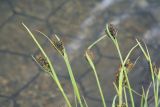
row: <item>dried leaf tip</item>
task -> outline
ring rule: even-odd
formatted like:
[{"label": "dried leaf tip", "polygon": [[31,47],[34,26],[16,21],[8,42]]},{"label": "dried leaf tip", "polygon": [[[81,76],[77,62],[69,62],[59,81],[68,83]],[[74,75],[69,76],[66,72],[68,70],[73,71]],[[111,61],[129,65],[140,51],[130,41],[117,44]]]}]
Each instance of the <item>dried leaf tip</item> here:
[{"label": "dried leaf tip", "polygon": [[153,68],[154,74],[155,74],[159,81],[160,81],[160,68],[157,68],[157,67],[154,63]]},{"label": "dried leaf tip", "polygon": [[107,35],[111,38],[110,36],[111,36],[115,39],[117,35],[118,30],[117,29],[115,25],[111,24],[107,25],[107,27],[105,31]]},{"label": "dried leaf tip", "polygon": [[87,49],[85,55],[84,55],[87,61],[88,61],[86,54],[87,55],[88,55],[91,60],[94,60],[95,58],[94,54],[93,53],[90,49]]}]

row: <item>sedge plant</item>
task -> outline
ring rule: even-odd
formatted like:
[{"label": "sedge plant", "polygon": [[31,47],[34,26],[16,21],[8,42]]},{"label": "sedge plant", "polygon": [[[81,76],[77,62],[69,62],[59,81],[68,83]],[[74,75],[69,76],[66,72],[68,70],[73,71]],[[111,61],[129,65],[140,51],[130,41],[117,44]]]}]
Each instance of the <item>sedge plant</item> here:
[{"label": "sedge plant", "polygon": [[36,32],[38,32],[48,39],[51,44],[58,52],[62,57],[64,60],[68,70],[69,75],[71,79],[71,82],[73,87],[74,93],[76,97],[77,98],[79,103],[81,107],[83,107],[82,100],[79,89],[76,82],[72,69],[69,61],[68,56],[65,49],[63,45],[63,43],[57,35],[55,35],[56,39],[57,40],[53,41],[49,38],[43,33],[39,31]]},{"label": "sedge plant", "polygon": [[[50,39],[43,33],[39,31],[37,32],[39,32],[49,40],[49,41],[53,46],[59,53],[63,58],[66,64],[69,74],[70,78],[71,78],[71,82],[73,87],[74,93],[76,97],[77,98],[80,105],[80,107],[84,107],[82,103],[82,99],[80,95],[80,92],[74,77],[71,66],[69,61],[68,56],[66,52],[62,42],[58,36],[56,35],[55,34],[56,39],[57,40],[53,41]],[[62,85],[61,87],[60,82],[55,71],[53,67],[53,65],[43,49],[40,45],[36,38],[35,37],[27,27],[26,25],[22,23],[23,25],[26,29],[34,41],[37,45],[40,50],[45,57],[48,63],[49,63],[49,67],[51,68],[51,72],[50,74],[52,77],[56,82],[59,87],[57,88],[61,89],[61,91],[69,107],[71,107],[70,101],[69,100],[63,90]]]},{"label": "sedge plant", "polygon": [[48,63],[51,71],[46,71],[49,72],[49,73],[57,85],[61,92],[68,106],[68,107],[72,107],[70,102],[65,92],[64,91],[64,90],[61,84],[60,83],[59,79],[56,73],[53,65],[51,61],[42,47],[33,34],[23,22],[22,24],[25,28],[36,44],[38,48],[39,48],[41,52],[44,56]]},{"label": "sedge plant", "polygon": [[[106,37],[108,37],[112,41],[115,46],[116,49],[121,63],[117,73],[116,72],[115,82],[113,82],[116,92],[116,94],[113,99],[112,106],[113,107],[130,107],[128,102],[127,91],[128,89],[131,102],[131,107],[135,107],[135,103],[134,99],[133,94],[135,94],[141,97],[141,102],[140,107],[148,107],[148,100],[149,92],[151,85],[153,85],[154,99],[154,101],[155,107],[159,107],[160,103],[159,94],[160,74],[160,69],[157,68],[153,66],[149,52],[147,47],[145,44],[145,49],[140,42],[136,39],[137,44],[132,47],[124,58],[123,57],[118,41],[117,31],[116,27],[112,24],[108,24],[107,23],[105,32],[106,34],[102,36],[90,45],[87,49],[85,53],[85,56],[88,62],[91,67],[97,83],[99,93],[100,93],[101,98],[103,107],[107,107],[107,106],[101,85],[101,83],[97,74],[96,66],[94,64],[94,56],[91,50],[96,44]],[[52,40],[46,35],[40,31],[36,31],[38,32],[48,40],[52,46],[56,49],[58,53],[63,59],[66,65],[73,89],[75,98],[75,106],[73,106],[70,100],[64,90],[58,77],[56,72],[55,71],[54,65],[51,61],[47,54],[31,31],[30,31],[26,25],[22,23],[22,24],[34,41],[39,49],[41,51],[42,55],[40,58],[36,58],[32,55],[33,58],[40,67],[45,71],[50,74],[52,78],[57,85],[64,98],[65,101],[68,107],[89,107],[87,102],[85,98],[80,91],[74,75],[72,69],[67,52],[66,53],[65,47],[61,39],[56,35],[54,40]],[[132,89],[131,85],[129,81],[128,74],[134,66],[136,63],[138,59],[138,57],[134,64],[129,59],[129,58],[133,51],[139,47],[140,49],[143,53],[148,63],[150,68],[152,81],[148,88],[146,92],[145,91],[143,87],[142,88],[142,94],[139,93]],[[117,104],[117,100],[118,98],[118,102]]]}]

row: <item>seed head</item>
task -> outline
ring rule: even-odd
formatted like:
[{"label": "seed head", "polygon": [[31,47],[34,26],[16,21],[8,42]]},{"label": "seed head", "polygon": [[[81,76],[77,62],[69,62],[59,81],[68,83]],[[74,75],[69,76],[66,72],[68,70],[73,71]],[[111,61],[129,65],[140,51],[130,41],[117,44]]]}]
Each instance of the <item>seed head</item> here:
[{"label": "seed head", "polygon": [[[117,72],[115,75],[115,82],[117,85],[118,87],[119,85],[119,80],[120,72]],[[123,79],[122,83],[123,81],[122,85],[125,86],[127,85],[127,81],[125,75],[123,75]]]},{"label": "seed head", "polygon": [[[117,28],[114,26],[116,25],[110,24],[109,23],[108,28],[109,32],[114,39],[116,38],[117,32]],[[106,34],[109,35],[108,32],[106,29]],[[110,37],[111,36],[109,36],[109,37]]]},{"label": "seed head", "polygon": [[45,58],[44,58],[42,54],[38,54],[37,56],[36,54],[36,59],[39,64],[43,67],[43,69],[50,72],[51,71],[50,68],[49,64]]},{"label": "seed head", "polygon": [[123,66],[125,66],[127,70],[127,72],[131,71],[131,69],[132,69],[134,65],[129,58],[126,62],[127,63]]},{"label": "seed head", "polygon": [[[131,59],[128,59],[125,64],[124,66],[126,69],[128,74],[130,72],[134,65],[130,60]],[[116,71],[115,77],[115,81],[118,86],[119,83],[119,78],[122,67],[122,65],[120,65],[117,72]],[[123,85],[127,85],[127,82],[125,74],[123,77]]]},{"label": "seed head", "polygon": [[64,55],[64,45],[62,41],[60,40],[55,39],[53,40],[54,46],[56,49],[57,50],[63,55]]}]

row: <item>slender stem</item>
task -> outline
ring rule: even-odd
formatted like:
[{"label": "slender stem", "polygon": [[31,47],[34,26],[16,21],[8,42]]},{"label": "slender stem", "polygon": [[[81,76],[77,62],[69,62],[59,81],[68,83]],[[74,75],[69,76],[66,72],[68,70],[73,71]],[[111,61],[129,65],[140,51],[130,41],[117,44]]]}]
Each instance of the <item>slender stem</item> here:
[{"label": "slender stem", "polygon": [[134,100],[132,92],[132,88],[131,88],[127,74],[126,70],[124,70],[124,74],[126,75],[124,75],[126,78],[127,83],[129,90],[130,97],[131,101],[132,107],[135,107]]},{"label": "slender stem", "polygon": [[[131,89],[134,93],[141,97],[142,97],[142,95],[135,91],[136,90]],[[128,89],[129,89],[126,85],[125,87]]]},{"label": "slender stem", "polygon": [[152,84],[151,82],[147,90],[145,97],[145,101],[144,105],[145,103],[144,107],[149,107],[147,106],[148,104],[148,97],[150,88]]},{"label": "slender stem", "polygon": [[87,53],[86,51],[86,56],[89,62],[89,63],[91,66],[93,70],[96,80],[100,94],[102,101],[104,107],[106,107],[105,99],[103,94],[99,80],[95,67],[91,59]]},{"label": "slender stem", "polygon": [[124,88],[124,93],[126,105],[126,107],[128,107],[128,102],[126,92],[125,86]]},{"label": "slender stem", "polygon": [[137,43],[135,46],[131,48],[131,49],[127,55],[124,61],[125,64],[127,60],[132,52],[138,45]]},{"label": "slender stem", "polygon": [[123,94],[122,96],[123,88],[123,67],[122,67],[120,72],[119,79],[119,88],[118,86],[119,90],[118,89],[119,92],[119,105],[122,105],[123,101]]},{"label": "slender stem", "polygon": [[106,37],[106,35],[101,36],[98,40],[97,40],[91,44],[88,48],[89,49],[91,49],[93,46]]},{"label": "slender stem", "polygon": [[141,105],[140,107],[144,107],[144,96],[145,98],[144,88],[142,86],[142,93],[141,102],[140,106]]},{"label": "slender stem", "polygon": [[151,74],[153,85],[154,94],[155,102],[155,107],[158,107],[158,101],[156,93],[156,88],[155,81],[153,68],[152,63],[150,57],[149,58],[149,64],[151,72]]},{"label": "slender stem", "polygon": [[64,57],[63,57],[67,67],[69,73],[69,77],[70,76],[73,87],[75,93],[77,97],[81,107],[83,107],[83,106],[80,94],[76,81],[74,77],[73,72],[71,68],[71,66],[67,55],[65,49],[64,50]]},{"label": "slender stem", "polygon": [[157,103],[157,107],[159,106],[158,100],[159,98],[159,94],[158,96],[159,92],[159,80],[157,78],[157,85],[155,86],[157,86],[156,90],[157,94],[156,92],[157,97],[156,95],[157,99],[156,101]]},{"label": "slender stem", "polygon": [[120,50],[119,45],[117,41],[117,39],[115,39],[114,43],[117,49],[119,57],[120,57],[121,64],[123,64],[123,60],[122,55]]},{"label": "slender stem", "polygon": [[84,96],[82,96],[85,104],[85,107],[89,107],[88,106],[86,99],[85,100]]},{"label": "slender stem", "polygon": [[115,95],[115,96],[112,103],[112,107],[116,107],[115,101],[116,102],[117,95]]},{"label": "slender stem", "polygon": [[117,87],[115,83],[113,81],[113,84],[115,88],[118,95],[119,95],[119,92]]},{"label": "slender stem", "polygon": [[[67,98],[66,94],[63,89],[59,81],[57,80],[59,79],[55,79],[56,83],[57,83],[58,87],[60,90],[64,98],[65,99],[68,106],[68,107],[72,107],[69,100],[68,101],[68,96]],[[50,73],[51,76],[54,81],[55,76]]]}]

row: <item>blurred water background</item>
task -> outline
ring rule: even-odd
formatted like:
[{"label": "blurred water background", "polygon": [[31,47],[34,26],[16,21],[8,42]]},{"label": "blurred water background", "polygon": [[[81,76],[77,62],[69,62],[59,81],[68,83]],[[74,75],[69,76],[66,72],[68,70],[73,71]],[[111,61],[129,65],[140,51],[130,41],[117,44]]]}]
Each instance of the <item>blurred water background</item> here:
[{"label": "blurred water background", "polygon": [[[34,30],[40,30],[52,38],[55,33],[63,40],[69,56],[73,70],[82,93],[89,105],[89,107],[102,107],[101,101],[94,76],[84,57],[84,53],[87,47],[94,41],[104,34],[104,31],[106,23],[112,23],[116,25],[118,29],[118,38],[120,43],[120,47],[124,55],[125,56],[131,47],[136,43],[135,38],[144,41],[147,45],[150,51],[154,63],[159,66],[160,64],[160,0],[0,0],[0,107],[66,107],[64,100],[57,87],[49,75],[43,72],[32,59],[31,55],[39,52],[32,39],[28,35],[20,22],[24,22],[34,33],[52,60],[55,65],[58,75],[61,80],[64,87],[71,100],[74,101],[74,97],[68,74],[64,63],[62,59],[50,45],[46,39]],[[111,106],[112,100],[115,94],[115,90],[113,86],[114,76],[118,68],[120,62],[118,57],[117,52],[110,39],[106,38],[96,45],[93,49],[95,56],[95,60],[94,60],[105,96],[106,102],[109,107]],[[148,87],[150,80],[149,68],[141,52],[137,49],[131,57],[130,59],[134,62],[139,55],[140,57],[133,70],[129,75],[132,87],[141,94],[141,86]],[[136,107],[138,107],[140,98],[139,96],[135,95],[136,101]],[[152,93],[150,96],[150,102],[152,105]]]}]

